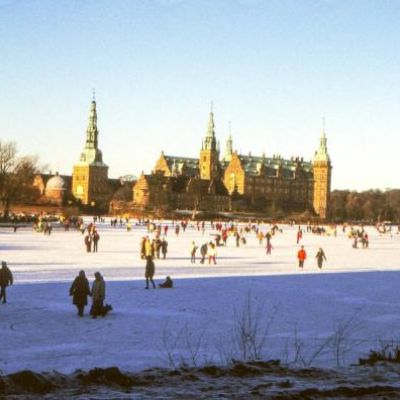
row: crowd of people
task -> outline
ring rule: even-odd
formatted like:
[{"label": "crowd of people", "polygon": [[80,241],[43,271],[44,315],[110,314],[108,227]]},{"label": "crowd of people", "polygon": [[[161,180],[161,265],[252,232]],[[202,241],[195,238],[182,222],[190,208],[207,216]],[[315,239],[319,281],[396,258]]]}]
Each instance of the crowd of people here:
[{"label": "crowd of people", "polygon": [[[200,244],[192,240],[187,254],[191,264],[207,264],[211,266],[217,265],[218,247],[227,247],[229,243],[233,241],[233,247],[246,247],[250,237],[255,238],[268,256],[272,255],[274,237],[282,233],[282,229],[275,224],[268,225],[251,222],[251,223],[191,221],[178,221],[164,222],[139,220],[134,226],[146,227],[147,235],[141,238],[139,251],[140,257],[145,263],[144,269],[145,289],[172,288],[173,284],[171,277],[167,276],[164,282],[157,285],[154,279],[156,269],[155,260],[166,259],[168,252],[168,243],[167,239],[170,228],[175,237],[172,241],[180,240],[187,230],[197,231],[204,237],[207,231],[212,238],[201,240]],[[79,317],[84,316],[84,310],[88,303],[88,298],[92,299],[90,314],[93,318],[104,316],[113,308],[109,305],[105,304],[106,284],[101,272],[96,272],[91,287],[84,271],[82,269],[71,285],[69,293],[72,297],[72,302],[77,308]],[[336,226],[328,228],[316,225],[307,224],[304,231],[300,225],[295,232],[295,242],[298,247],[296,255],[299,270],[304,270],[307,258],[307,249],[303,243],[304,235],[330,235],[337,236],[337,230]],[[96,222],[105,223],[104,217],[96,217],[86,225],[82,219],[75,220],[73,224],[83,235],[86,252],[97,252],[100,236]],[[369,235],[363,227],[356,229],[350,226],[344,226],[343,231],[347,237],[353,239],[353,248],[358,248],[359,242],[364,249],[369,247]],[[6,302],[6,288],[13,284],[13,275],[4,260],[0,272],[0,301]],[[111,220],[111,227],[125,227],[129,233],[132,229],[132,223],[129,219],[115,218]],[[321,271],[327,259],[323,248],[319,247],[315,256],[317,269]],[[45,222],[41,225],[45,234],[51,235],[52,226],[50,222]],[[69,230],[71,221],[65,220],[63,224],[65,229]]]}]

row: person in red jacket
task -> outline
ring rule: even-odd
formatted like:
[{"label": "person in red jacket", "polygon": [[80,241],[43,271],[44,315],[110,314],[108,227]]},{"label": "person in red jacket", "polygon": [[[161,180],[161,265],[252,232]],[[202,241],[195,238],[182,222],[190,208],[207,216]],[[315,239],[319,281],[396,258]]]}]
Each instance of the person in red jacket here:
[{"label": "person in red jacket", "polygon": [[306,251],[304,250],[304,246],[301,246],[301,249],[298,251],[297,256],[299,263],[299,269],[300,267],[303,271],[304,263],[305,259],[306,261]]}]

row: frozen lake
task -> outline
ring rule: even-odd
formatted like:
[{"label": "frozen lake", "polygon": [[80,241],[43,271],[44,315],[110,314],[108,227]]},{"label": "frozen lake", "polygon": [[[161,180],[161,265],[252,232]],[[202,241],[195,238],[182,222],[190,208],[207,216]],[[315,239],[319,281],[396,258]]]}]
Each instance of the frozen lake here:
[{"label": "frozen lake", "polygon": [[[237,337],[237,328],[245,313],[246,301],[250,298],[250,314],[258,315],[261,337],[268,322],[272,320],[261,355],[267,358],[279,358],[290,363],[334,366],[355,361],[358,356],[364,356],[381,341],[396,340],[400,325],[399,305],[400,235],[379,235],[373,227],[366,228],[370,239],[369,249],[353,249],[351,240],[339,230],[337,237],[315,235],[304,232],[302,242],[308,254],[304,271],[299,271],[297,265],[296,227],[280,226],[284,231],[272,237],[272,255],[266,256],[264,246],[260,246],[254,233],[246,234],[247,244],[237,249],[233,236],[229,238],[227,247],[218,247],[217,265],[190,264],[190,247],[193,240],[199,245],[214,238],[209,227],[204,234],[191,227],[177,237],[170,227],[167,239],[169,244],[167,260],[155,260],[157,284],[169,274],[174,279],[175,288],[171,290],[144,290],[144,261],[140,259],[140,239],[148,233],[145,227],[135,226],[130,233],[123,227],[112,227],[108,224],[97,224],[101,238],[98,253],[86,253],[81,232],[54,229],[51,237],[24,228],[15,233],[5,229],[0,230],[0,253],[14,274],[15,285],[8,289],[8,303],[0,306],[0,328],[2,339],[0,350],[0,369],[7,373],[22,369],[72,371],[76,369],[116,365],[123,369],[135,371],[154,366],[170,366],[189,359],[198,343],[195,362],[221,362],[240,353]],[[98,269],[107,281],[107,302],[113,304],[114,310],[104,319],[77,318],[68,293],[70,284],[80,269],[84,269],[90,282]],[[317,268],[315,254],[322,246],[328,259],[320,273]],[[339,348],[336,339],[345,325],[345,345]],[[300,348],[303,361],[297,357]]]}]

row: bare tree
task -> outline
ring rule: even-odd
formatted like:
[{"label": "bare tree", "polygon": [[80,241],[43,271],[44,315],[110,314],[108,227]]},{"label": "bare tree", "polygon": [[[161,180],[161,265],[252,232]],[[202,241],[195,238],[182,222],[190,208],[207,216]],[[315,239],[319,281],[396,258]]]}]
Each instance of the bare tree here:
[{"label": "bare tree", "polygon": [[0,139],[0,200],[2,207],[4,217],[8,217],[12,203],[17,201],[24,202],[33,198],[38,195],[37,190],[32,186],[34,177],[38,173],[37,158],[31,156],[17,157],[17,148],[15,143],[11,142],[2,142]]}]

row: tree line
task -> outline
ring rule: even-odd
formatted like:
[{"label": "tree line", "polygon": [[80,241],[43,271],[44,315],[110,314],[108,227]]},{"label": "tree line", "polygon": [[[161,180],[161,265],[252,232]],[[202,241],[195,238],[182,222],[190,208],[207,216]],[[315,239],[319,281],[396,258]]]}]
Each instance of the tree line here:
[{"label": "tree line", "polygon": [[21,204],[28,203],[33,199],[38,197],[38,190],[33,185],[33,181],[36,174],[39,173],[38,158],[34,156],[25,156],[19,157],[17,153],[17,145],[13,142],[4,142],[0,140],[0,202],[2,209],[2,217],[8,218],[12,204],[17,203]]},{"label": "tree line", "polygon": [[390,221],[395,223],[400,221],[400,189],[388,189],[384,191],[378,190],[369,190],[360,192],[345,190],[336,190],[331,192],[330,205],[330,217],[332,221],[337,222],[353,221],[378,222]]}]

